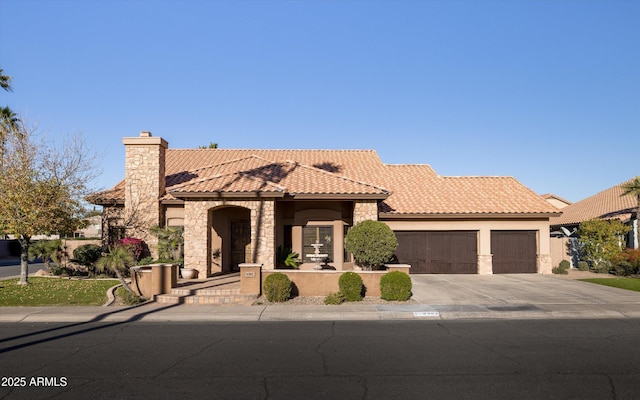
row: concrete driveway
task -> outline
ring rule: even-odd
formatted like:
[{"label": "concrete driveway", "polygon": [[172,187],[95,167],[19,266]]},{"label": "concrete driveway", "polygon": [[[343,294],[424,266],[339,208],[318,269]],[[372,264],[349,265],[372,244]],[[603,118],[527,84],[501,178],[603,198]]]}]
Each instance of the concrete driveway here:
[{"label": "concrete driveway", "polygon": [[567,317],[590,314],[605,317],[640,317],[640,292],[631,291],[584,282],[553,275],[525,274],[505,274],[501,275],[412,275],[413,287],[413,299],[423,305],[429,305],[434,311],[443,312],[451,311],[472,313],[501,312],[510,311],[523,313],[535,317],[535,313],[546,314],[553,313],[557,316],[567,315]]}]

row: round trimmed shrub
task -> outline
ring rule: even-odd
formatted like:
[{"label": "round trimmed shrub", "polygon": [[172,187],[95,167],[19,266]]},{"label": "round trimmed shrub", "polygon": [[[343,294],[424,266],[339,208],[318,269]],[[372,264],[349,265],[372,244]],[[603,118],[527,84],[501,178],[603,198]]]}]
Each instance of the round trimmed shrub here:
[{"label": "round trimmed shrub", "polygon": [[578,264],[578,269],[581,271],[589,271],[589,266],[587,262],[585,261],[579,261]]},{"label": "round trimmed shrub", "polygon": [[73,256],[76,261],[82,265],[86,266],[90,266],[94,265],[101,256],[102,251],[100,246],[93,244],[84,244],[73,250]]},{"label": "round trimmed shrub", "polygon": [[392,271],[382,276],[380,280],[380,284],[381,298],[388,301],[407,301],[411,296],[412,282],[408,274],[400,271]]},{"label": "round trimmed shrub", "polygon": [[384,222],[370,220],[366,220],[357,224],[350,229],[345,239],[345,249],[350,253],[352,253],[357,264],[365,270],[370,270],[378,267],[386,263],[391,259],[398,244],[397,239],[393,231]]},{"label": "round trimmed shrub", "polygon": [[344,272],[339,278],[339,286],[340,292],[344,297],[345,300],[349,302],[362,301],[363,283],[362,278],[358,274],[354,272]]},{"label": "round trimmed shrub", "polygon": [[287,275],[283,273],[277,272],[266,277],[264,281],[263,288],[267,300],[271,302],[285,302],[290,298],[292,286],[291,282]]}]

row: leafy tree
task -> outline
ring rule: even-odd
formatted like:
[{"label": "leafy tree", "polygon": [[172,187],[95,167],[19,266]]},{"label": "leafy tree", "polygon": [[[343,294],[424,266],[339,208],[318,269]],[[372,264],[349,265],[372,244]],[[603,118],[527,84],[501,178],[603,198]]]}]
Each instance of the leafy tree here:
[{"label": "leafy tree", "polygon": [[637,204],[636,205],[636,220],[638,221],[637,230],[634,236],[639,239],[640,235],[640,176],[636,176],[636,177],[622,185],[623,191],[622,197],[623,196],[627,195],[631,196],[635,196]]},{"label": "leafy tree", "polygon": [[628,232],[630,228],[621,223],[619,220],[604,220],[595,219],[582,222],[578,230],[579,241],[584,259],[592,263],[596,268],[600,267],[606,263],[615,255],[622,251],[624,243],[624,235]]},{"label": "leafy tree", "polygon": [[39,240],[29,247],[29,255],[31,260],[38,258],[42,259],[48,271],[50,271],[50,260],[52,260],[56,263],[59,263],[61,251],[61,242],[58,238],[58,240]]},{"label": "leafy tree", "polygon": [[151,233],[158,238],[158,254],[159,258],[178,260],[183,258],[183,245],[184,247],[183,227],[168,226],[163,228],[156,225],[150,229]]},{"label": "leafy tree", "polygon": [[28,284],[28,255],[32,236],[39,234],[71,234],[81,223],[84,210],[81,201],[83,195],[89,190],[88,186],[95,176],[93,165],[95,157],[87,148],[79,137],[63,142],[60,147],[42,140],[36,141],[33,132],[20,123],[17,127],[11,127],[6,137],[3,170],[0,176],[0,229],[16,236],[21,244],[21,265],[20,284]]},{"label": "leafy tree", "polygon": [[357,264],[361,266],[364,270],[370,270],[382,265],[390,260],[398,244],[396,236],[390,228],[384,222],[370,220],[366,220],[357,224],[349,231],[345,240],[345,248],[348,252],[352,253]]},{"label": "leafy tree", "polygon": [[213,142],[210,142],[208,146],[202,145],[198,146],[199,149],[216,149],[218,148],[218,144]]},{"label": "leafy tree", "polygon": [[124,275],[129,267],[133,266],[135,262],[134,258],[130,250],[125,246],[119,246],[110,247],[109,253],[101,257],[96,264],[96,269],[101,272],[106,271],[113,272],[123,285],[124,288],[129,292],[137,296],[126,281]]}]

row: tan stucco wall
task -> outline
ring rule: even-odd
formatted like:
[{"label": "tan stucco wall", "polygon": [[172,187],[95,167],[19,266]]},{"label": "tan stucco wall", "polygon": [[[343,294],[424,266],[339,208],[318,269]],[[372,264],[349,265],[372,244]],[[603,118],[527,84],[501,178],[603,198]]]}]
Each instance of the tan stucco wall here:
[{"label": "tan stucco wall", "polygon": [[427,220],[383,221],[394,231],[477,231],[478,235],[478,274],[492,274],[491,230],[520,230],[537,231],[537,253],[538,273],[551,273],[552,267],[549,232],[549,220],[533,220],[522,219],[518,220]]},{"label": "tan stucco wall", "polygon": [[[286,274],[297,289],[297,295],[302,296],[326,296],[339,291],[339,278],[345,271],[310,271],[288,270],[262,270],[262,282],[270,275],[276,272],[280,272]],[[353,271],[362,277],[363,284],[366,290],[365,296],[380,296],[380,278],[393,269],[387,271]],[[395,270],[402,269],[408,273],[408,268],[403,268],[400,264]]]}]

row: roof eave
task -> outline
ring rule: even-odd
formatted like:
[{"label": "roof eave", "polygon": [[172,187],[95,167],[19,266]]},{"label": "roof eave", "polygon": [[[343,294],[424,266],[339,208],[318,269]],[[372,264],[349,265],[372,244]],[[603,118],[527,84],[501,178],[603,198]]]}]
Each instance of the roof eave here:
[{"label": "roof eave", "polygon": [[183,198],[189,199],[198,198],[280,198],[284,197],[284,192],[196,192],[170,192],[173,196],[180,199]]},{"label": "roof eave", "polygon": [[378,214],[381,219],[393,220],[398,219],[463,219],[477,218],[506,219],[518,218],[533,219],[541,219],[560,216],[560,213],[437,213],[397,213],[382,212]]},{"label": "roof eave", "polygon": [[306,193],[304,194],[298,193],[290,195],[293,199],[304,200],[318,200],[316,199],[326,200],[383,200],[387,198],[389,194],[348,194],[350,193],[342,194],[328,193],[324,194],[320,194]]}]

